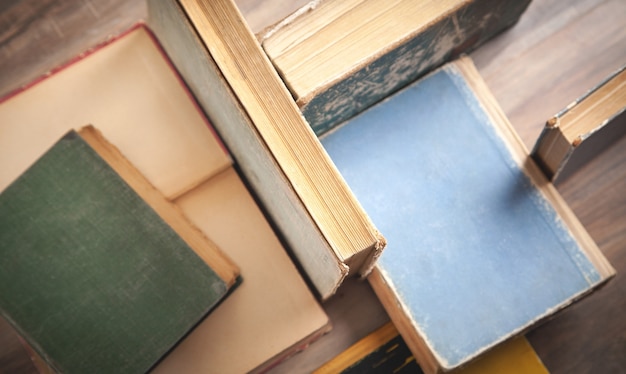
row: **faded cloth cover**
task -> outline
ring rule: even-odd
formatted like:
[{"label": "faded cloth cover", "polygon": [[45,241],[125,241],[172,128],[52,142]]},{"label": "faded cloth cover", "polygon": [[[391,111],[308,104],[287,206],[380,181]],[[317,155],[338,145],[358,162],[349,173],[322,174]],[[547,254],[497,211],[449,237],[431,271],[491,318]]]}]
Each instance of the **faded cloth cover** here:
[{"label": "faded cloth cover", "polygon": [[63,138],[0,195],[0,311],[53,369],[64,373],[127,372],[145,372],[206,315],[227,292],[227,286],[214,272],[111,168],[79,135],[72,131]]},{"label": "faded cloth cover", "polygon": [[459,365],[569,303],[602,281],[602,277],[548,200],[522,169],[461,73],[452,65],[448,65],[342,125],[322,138],[322,143],[375,224],[388,239],[388,248],[378,261],[379,270],[405,308],[406,314],[442,368],[448,369]]}]

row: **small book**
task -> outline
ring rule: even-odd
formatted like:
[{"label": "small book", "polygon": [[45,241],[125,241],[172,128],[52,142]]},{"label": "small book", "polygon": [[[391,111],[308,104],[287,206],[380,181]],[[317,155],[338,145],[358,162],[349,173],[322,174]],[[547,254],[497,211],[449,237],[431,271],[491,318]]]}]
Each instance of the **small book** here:
[{"label": "small book", "polygon": [[263,47],[288,87],[307,120],[318,135],[347,119],[391,94],[436,67],[462,53],[467,53],[500,32],[516,23],[531,1],[470,0],[423,1],[407,0],[393,1],[323,0],[311,2],[277,24],[259,34]]},{"label": "small book", "polygon": [[[334,373],[353,374],[382,373],[407,374],[419,374],[423,373],[404,341],[393,324],[389,322],[365,337],[317,369],[313,374],[327,374]],[[523,337],[518,337],[500,346],[474,362],[454,371],[457,374],[548,374],[548,371],[527,340]]]},{"label": "small book", "polygon": [[385,245],[384,239],[368,218],[336,169],[294,102],[291,96],[234,4],[229,0],[208,1],[188,0],[148,1],[149,16],[148,22],[166,51],[240,166],[243,174],[321,298],[325,299],[333,294],[346,276],[354,274],[367,275]]},{"label": "small book", "polygon": [[212,310],[238,282],[238,269],[212,242],[190,223],[178,208],[167,200],[109,143],[91,126],[78,132],[70,131],[0,194],[0,254],[4,260],[0,263],[0,311],[50,368],[59,372],[108,372],[131,373],[147,371]]},{"label": "small book", "polygon": [[22,90],[0,100],[0,121],[2,128],[0,139],[0,190],[4,189],[71,128],[77,129],[90,122],[169,200],[179,207],[187,218],[239,266],[243,282],[153,370],[158,371],[164,366],[175,372],[229,372],[249,372],[258,367],[268,367],[302,349],[330,328],[329,319],[289,256],[258,204],[250,193],[225,147],[148,29],[141,24],[85,53]]},{"label": "small book", "polygon": [[425,373],[446,371],[461,366],[500,343],[522,332],[588,293],[614,275],[614,270],[564,201],[535,164],[468,57],[447,65],[343,124],[322,137],[322,143],[371,218],[387,237],[388,247],[368,279]]},{"label": "small book", "polygon": [[536,143],[532,155],[551,181],[561,181],[566,179],[597,154],[607,148],[622,136],[626,131],[626,65],[625,65],[587,93],[573,102],[560,112],[548,120]]}]

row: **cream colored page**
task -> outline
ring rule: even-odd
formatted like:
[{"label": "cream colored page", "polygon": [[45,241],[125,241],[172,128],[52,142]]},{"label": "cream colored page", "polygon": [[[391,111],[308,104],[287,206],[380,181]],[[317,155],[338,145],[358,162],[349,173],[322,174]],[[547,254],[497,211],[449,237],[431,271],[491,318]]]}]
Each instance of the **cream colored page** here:
[{"label": "cream colored page", "polygon": [[327,317],[310,292],[262,214],[233,169],[229,169],[175,201],[196,226],[208,236],[240,267],[243,280],[242,284],[217,308],[156,368],[155,373],[243,373],[251,370],[327,324]]},{"label": "cream colored page", "polygon": [[0,191],[5,188],[71,128],[78,129],[87,124],[93,124],[168,198],[177,195],[230,165],[230,160],[217,141],[185,89],[145,30],[139,28],[0,104]]}]

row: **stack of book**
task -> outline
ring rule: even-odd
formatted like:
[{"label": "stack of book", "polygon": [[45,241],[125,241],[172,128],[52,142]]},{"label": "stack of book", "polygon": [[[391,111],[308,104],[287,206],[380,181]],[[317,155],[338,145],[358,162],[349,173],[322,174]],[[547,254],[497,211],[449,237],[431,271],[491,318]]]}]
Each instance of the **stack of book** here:
[{"label": "stack of book", "polygon": [[[246,372],[260,366],[274,364],[330,329],[328,318],[290,258],[237,171],[229,153],[147,28],[140,25],[30,86],[7,97],[0,106],[0,120],[4,125],[1,139],[2,257],[2,313],[51,369],[64,372],[146,371],[152,367],[191,371]],[[102,162],[73,135],[65,135],[71,129],[79,130],[90,123],[111,143],[108,148],[144,182],[132,191]],[[159,195],[159,203],[172,212],[161,213],[151,202],[141,205],[146,193]],[[191,238],[176,233],[183,229]]]},{"label": "stack of book", "polygon": [[[463,56],[518,21],[530,1],[454,0],[439,2],[380,2],[327,0],[311,3],[255,36],[232,1],[148,0],[148,19],[0,100],[0,251],[6,260],[1,263],[0,313],[14,326],[40,369],[65,372],[267,372],[333,328],[320,303],[332,297],[347,277],[366,278],[393,322],[320,368],[320,372],[418,371],[496,372],[511,365],[540,373],[545,369],[521,334],[604,284],[616,273],[550,181],[572,153],[560,145],[574,133],[552,135],[557,123],[586,123],[586,109],[568,109],[550,121],[531,157],[471,61]],[[593,116],[590,134],[613,118],[621,119],[625,103],[623,71],[592,92],[590,108],[620,101]]]}]

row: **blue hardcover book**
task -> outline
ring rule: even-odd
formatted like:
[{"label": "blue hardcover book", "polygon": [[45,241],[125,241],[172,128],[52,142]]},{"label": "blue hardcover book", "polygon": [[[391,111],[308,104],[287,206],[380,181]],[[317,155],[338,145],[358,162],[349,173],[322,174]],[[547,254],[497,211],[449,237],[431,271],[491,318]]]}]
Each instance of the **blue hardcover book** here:
[{"label": "blue hardcover book", "polygon": [[615,272],[558,193],[537,168],[470,60],[466,57],[444,67],[343,124],[322,138],[322,143],[370,217],[388,240],[388,244],[369,280],[423,370],[428,373],[446,371],[460,366],[507,339],[520,333],[586,294],[612,276]]}]

